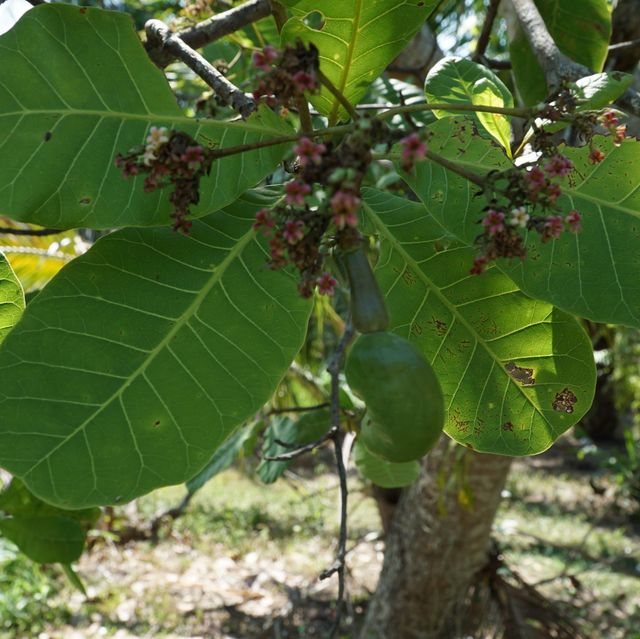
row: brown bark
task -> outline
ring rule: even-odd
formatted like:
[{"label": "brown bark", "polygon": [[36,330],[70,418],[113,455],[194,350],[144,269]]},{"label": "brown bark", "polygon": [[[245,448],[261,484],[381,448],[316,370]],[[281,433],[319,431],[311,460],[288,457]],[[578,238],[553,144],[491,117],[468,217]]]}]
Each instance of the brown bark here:
[{"label": "brown bark", "polygon": [[[384,563],[378,587],[370,606],[360,639],[454,639],[464,616],[465,600],[476,575],[487,564],[491,528],[511,462],[510,458],[493,455],[482,455],[466,450],[445,439],[424,459],[420,479],[403,494],[388,535]],[[465,503],[470,494],[471,504]]]}]

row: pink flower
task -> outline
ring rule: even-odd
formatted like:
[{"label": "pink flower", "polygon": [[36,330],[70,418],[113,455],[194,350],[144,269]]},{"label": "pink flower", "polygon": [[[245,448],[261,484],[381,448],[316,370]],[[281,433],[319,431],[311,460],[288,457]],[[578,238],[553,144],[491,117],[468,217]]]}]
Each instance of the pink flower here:
[{"label": "pink flower", "polygon": [[609,127],[614,127],[618,125],[619,121],[614,111],[607,111],[601,116],[601,120],[604,126]]},{"label": "pink flower", "polygon": [[293,75],[293,79],[297,86],[298,92],[310,91],[314,91],[318,86],[316,79],[310,74],[302,70],[297,72]]},{"label": "pink flower", "polygon": [[414,132],[400,140],[400,143],[402,148],[401,155],[404,160],[410,160],[414,162],[425,157],[427,149],[427,145],[420,137],[418,133]]},{"label": "pink flower", "polygon": [[294,206],[303,206],[305,202],[305,196],[311,192],[311,187],[307,184],[297,180],[292,180],[285,185],[285,200],[287,204]]},{"label": "pink flower", "polygon": [[253,65],[254,67],[267,72],[271,70],[271,65],[279,56],[278,52],[272,45],[266,45],[263,50],[254,52],[252,59]]},{"label": "pink flower", "polygon": [[275,221],[270,211],[266,208],[261,208],[256,214],[255,218],[255,222],[253,225],[253,229],[257,231],[261,231],[265,234],[268,234],[275,225]]},{"label": "pink flower", "polygon": [[614,145],[619,146],[626,137],[626,133],[627,125],[620,125],[615,128],[614,139]]},{"label": "pink flower", "polygon": [[294,148],[294,152],[299,158],[299,162],[302,167],[304,167],[311,163],[316,164],[320,164],[322,159],[322,155],[326,150],[326,146],[320,143],[316,144],[310,139],[306,137],[302,137]]},{"label": "pink flower", "polygon": [[582,217],[580,213],[575,210],[571,210],[565,217],[564,221],[569,231],[573,233],[577,233],[581,231],[581,223]]},{"label": "pink flower", "polygon": [[334,193],[330,201],[332,212],[333,210],[333,221],[340,231],[346,227],[356,227],[358,222],[357,212],[361,204],[361,199],[353,192],[340,189]]},{"label": "pink flower", "polygon": [[544,167],[544,171],[551,177],[565,177],[570,173],[573,168],[573,163],[565,156],[558,154],[556,154],[548,160]]},{"label": "pink flower", "polygon": [[479,275],[484,272],[486,266],[489,261],[487,256],[481,255],[483,256],[477,256],[474,260],[472,268],[470,270],[470,274],[475,275]]},{"label": "pink flower", "polygon": [[297,243],[304,238],[305,230],[305,226],[303,222],[299,220],[289,221],[285,222],[284,229],[282,234],[287,243],[293,245]]},{"label": "pink flower", "polygon": [[316,283],[318,287],[318,292],[322,295],[333,295],[338,282],[330,273],[324,272],[316,279]]},{"label": "pink flower", "polygon": [[183,163],[187,164],[188,168],[192,170],[196,169],[198,166],[198,164],[204,161],[204,150],[202,146],[199,145],[195,146],[190,146],[186,148],[180,159]]},{"label": "pink flower", "polygon": [[551,203],[555,203],[556,201],[562,193],[562,190],[559,184],[550,184],[547,188],[546,193],[548,198]]},{"label": "pink flower", "polygon": [[270,264],[271,268],[276,269],[286,265],[285,251],[286,247],[279,237],[276,237],[270,240],[269,245],[271,259]]},{"label": "pink flower", "polygon": [[504,220],[506,215],[502,212],[490,208],[487,213],[480,223],[487,229],[490,236],[493,236],[505,230]]},{"label": "pink flower", "polygon": [[558,239],[564,230],[564,221],[562,217],[558,215],[551,215],[553,216],[548,216],[543,228],[541,239],[543,243],[553,239]]},{"label": "pink flower", "polygon": [[599,163],[605,159],[605,156],[603,152],[598,149],[593,149],[590,153],[589,155],[589,159],[590,163],[595,164]]},{"label": "pink flower", "polygon": [[525,174],[524,178],[530,190],[539,190],[545,187],[547,182],[546,177],[543,171],[539,167],[535,166]]}]

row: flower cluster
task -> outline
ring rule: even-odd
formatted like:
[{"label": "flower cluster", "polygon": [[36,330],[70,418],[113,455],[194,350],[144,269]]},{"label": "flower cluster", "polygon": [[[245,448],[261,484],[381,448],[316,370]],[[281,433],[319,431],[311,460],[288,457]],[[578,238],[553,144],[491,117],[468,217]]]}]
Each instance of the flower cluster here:
[{"label": "flower cluster", "polygon": [[307,137],[301,137],[293,150],[295,157],[295,176],[284,185],[284,194],[280,202],[270,209],[262,209],[257,212],[254,228],[269,240],[270,265],[273,269],[291,265],[299,272],[299,290],[302,296],[309,297],[316,286],[320,294],[332,295],[337,282],[324,268],[325,258],[334,245],[347,248],[359,241],[358,216],[361,206],[360,185],[372,159],[371,149],[374,144],[385,142],[390,146],[391,142],[386,125],[372,119],[365,119],[358,123],[355,131],[336,145]]},{"label": "flower cluster", "polygon": [[483,230],[477,239],[479,253],[475,259],[470,272],[474,274],[481,274],[490,262],[500,257],[525,259],[526,253],[523,231],[538,232],[543,243],[556,239],[564,232],[578,233],[581,229],[582,214],[574,210],[565,215],[560,214],[557,203],[562,191],[562,182],[570,176],[574,168],[570,159],[558,152],[557,148],[549,144],[537,164],[521,169],[514,169],[492,175],[490,190],[492,196],[479,222]]},{"label": "flower cluster", "polygon": [[147,193],[166,186],[174,186],[170,198],[172,206],[173,229],[187,234],[192,224],[187,218],[191,206],[199,201],[199,184],[202,177],[209,173],[213,157],[206,149],[185,132],[169,131],[164,127],[151,127],[144,146],[133,149],[128,154],[118,154],[114,164],[121,169],[125,178],[145,173],[144,189]]},{"label": "flower cluster", "polygon": [[319,89],[317,74],[319,66],[317,49],[312,43],[307,47],[299,41],[293,46],[289,45],[280,51],[269,45],[254,53],[252,58],[253,66],[261,72],[259,83],[252,95],[256,101],[262,100],[271,107],[275,107],[279,104],[286,108],[300,96],[306,92],[313,93]]},{"label": "flower cluster", "polygon": [[425,158],[427,151],[427,145],[418,132],[414,132],[406,136],[400,140],[401,154],[401,168],[408,173],[412,171],[416,163],[417,162]]}]

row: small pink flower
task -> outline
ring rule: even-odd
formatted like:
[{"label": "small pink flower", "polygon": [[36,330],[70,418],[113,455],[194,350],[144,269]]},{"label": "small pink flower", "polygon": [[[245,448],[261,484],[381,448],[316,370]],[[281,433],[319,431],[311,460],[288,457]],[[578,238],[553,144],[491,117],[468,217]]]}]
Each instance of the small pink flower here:
[{"label": "small pink flower", "polygon": [[614,137],[613,141],[616,146],[619,146],[626,137],[627,125],[620,125],[615,128]]},{"label": "small pink flower", "polygon": [[530,190],[535,190],[537,191],[545,187],[547,183],[546,177],[543,171],[539,167],[534,166],[530,171],[526,172],[524,178],[526,183]]},{"label": "small pink flower", "polygon": [[609,127],[614,127],[618,125],[619,121],[614,111],[607,111],[601,116],[601,120],[604,126]]},{"label": "small pink flower", "polygon": [[565,156],[558,154],[556,154],[549,159],[544,166],[544,171],[551,177],[565,177],[570,173],[573,168],[573,163]]},{"label": "small pink flower", "polygon": [[569,231],[573,233],[577,233],[581,231],[581,223],[582,217],[580,213],[575,210],[571,210],[565,217],[564,221]]},{"label": "small pink flower", "polygon": [[291,245],[294,245],[304,238],[305,232],[305,226],[303,222],[299,220],[285,222],[284,229],[282,234],[287,243]]},{"label": "small pink flower", "polygon": [[271,268],[276,269],[281,267],[286,264],[285,252],[286,246],[279,237],[275,237],[269,241],[270,256],[271,258],[270,264]]},{"label": "small pink flower", "polygon": [[555,203],[562,193],[562,190],[559,184],[550,184],[547,188],[546,193],[548,198],[551,203]]},{"label": "small pink flower", "polygon": [[487,256],[481,255],[483,256],[477,256],[474,260],[472,268],[470,270],[470,274],[475,275],[479,275],[483,273],[487,264],[488,264],[489,260]]},{"label": "small pink flower", "polygon": [[302,137],[294,148],[294,152],[299,158],[299,162],[302,167],[304,167],[311,163],[316,165],[321,163],[322,155],[326,150],[326,146],[320,143],[316,144],[310,138]]},{"label": "small pink flower", "polygon": [[326,295],[330,296],[333,295],[338,282],[330,273],[324,272],[316,279],[316,283],[318,287],[318,292],[322,295]]},{"label": "small pink flower", "polygon": [[410,160],[414,162],[422,159],[426,156],[427,147],[426,143],[421,139],[418,133],[414,132],[400,140],[400,143],[402,148],[401,155],[404,160]]},{"label": "small pink flower", "polygon": [[266,208],[261,208],[256,214],[255,218],[255,222],[253,225],[253,229],[257,231],[261,231],[265,234],[268,234],[275,225],[275,221],[270,211]]},{"label": "small pink flower", "polygon": [[333,220],[340,231],[346,227],[356,227],[358,222],[357,213],[361,204],[361,199],[353,192],[340,189],[334,193],[330,201],[332,212],[333,210]]},{"label": "small pink flower", "polygon": [[195,146],[190,146],[186,148],[180,159],[183,163],[187,164],[188,168],[192,170],[196,169],[198,166],[198,164],[204,161],[204,150],[202,146],[199,145]]},{"label": "small pink flower", "polygon": [[564,230],[564,221],[562,217],[558,215],[547,216],[547,220],[545,221],[541,238],[543,243],[552,239],[556,239],[561,236],[561,235]]},{"label": "small pink flower", "polygon": [[298,92],[310,91],[314,91],[318,86],[316,79],[310,74],[302,70],[297,72],[293,75],[293,79],[297,86]]},{"label": "small pink flower", "polygon": [[589,159],[590,163],[595,164],[599,163],[605,159],[605,156],[603,152],[598,149],[593,149],[590,153],[589,155]]},{"label": "small pink flower", "polygon": [[263,50],[254,52],[252,59],[253,65],[254,67],[267,72],[271,70],[271,64],[278,58],[279,54],[277,50],[272,45],[266,45]]},{"label": "small pink flower", "polygon": [[487,229],[490,236],[493,236],[505,230],[504,220],[506,215],[502,212],[490,208],[487,213],[480,223]]},{"label": "small pink flower", "polygon": [[285,200],[287,204],[294,206],[303,206],[305,202],[305,196],[311,192],[311,187],[307,184],[297,180],[292,180],[285,185]]}]

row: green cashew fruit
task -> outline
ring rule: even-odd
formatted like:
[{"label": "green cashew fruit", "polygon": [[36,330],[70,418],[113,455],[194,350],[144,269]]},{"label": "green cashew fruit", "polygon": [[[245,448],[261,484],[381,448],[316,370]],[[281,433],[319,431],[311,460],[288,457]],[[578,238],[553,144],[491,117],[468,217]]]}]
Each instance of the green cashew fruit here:
[{"label": "green cashew fruit", "polygon": [[389,323],[389,318],[384,300],[365,252],[362,245],[343,254],[342,259],[348,276],[351,293],[351,313],[354,326],[360,333],[366,333],[387,330]]},{"label": "green cashew fruit", "polygon": [[367,412],[361,426],[359,439],[370,452],[389,462],[406,462],[418,459],[427,453],[436,443],[444,427],[444,401],[439,382],[431,366],[414,345],[393,333],[379,331],[360,335],[352,347],[345,366],[345,375],[351,389],[366,403]]}]

